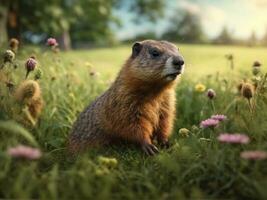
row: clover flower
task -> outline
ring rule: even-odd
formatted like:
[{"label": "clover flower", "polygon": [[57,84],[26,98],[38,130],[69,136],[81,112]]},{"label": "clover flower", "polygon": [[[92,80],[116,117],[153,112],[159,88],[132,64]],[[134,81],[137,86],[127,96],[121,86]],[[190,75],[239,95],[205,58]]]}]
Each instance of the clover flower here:
[{"label": "clover flower", "polygon": [[244,134],[233,134],[223,133],[219,135],[217,139],[219,139],[217,140],[223,143],[229,143],[242,144],[246,144],[250,142],[250,140],[248,136]]},{"label": "clover flower", "polygon": [[240,157],[244,159],[251,160],[262,160],[267,158],[267,152],[265,151],[261,151],[257,150],[255,151],[245,151],[241,152]]},{"label": "clover flower", "polygon": [[42,155],[41,151],[39,149],[26,146],[22,145],[18,145],[20,146],[13,147],[8,149],[7,154],[12,157],[15,158],[22,158],[30,160],[34,160],[39,159]]},{"label": "clover flower", "polygon": [[214,119],[209,118],[209,119],[204,120],[200,123],[200,127],[202,128],[215,127],[219,124],[219,121]]},{"label": "clover flower", "polygon": [[47,44],[49,46],[53,47],[58,46],[58,44],[55,38],[48,38],[47,41],[46,45]]},{"label": "clover flower", "polygon": [[195,87],[195,91],[200,92],[204,92],[206,90],[206,86],[200,83],[198,84],[196,84]]},{"label": "clover flower", "polygon": [[215,96],[216,98],[216,94],[214,90],[212,89],[208,89],[207,93],[207,97],[212,100]]},{"label": "clover flower", "polygon": [[211,118],[212,119],[220,121],[223,121],[227,119],[227,116],[218,114],[216,115],[212,115]]}]

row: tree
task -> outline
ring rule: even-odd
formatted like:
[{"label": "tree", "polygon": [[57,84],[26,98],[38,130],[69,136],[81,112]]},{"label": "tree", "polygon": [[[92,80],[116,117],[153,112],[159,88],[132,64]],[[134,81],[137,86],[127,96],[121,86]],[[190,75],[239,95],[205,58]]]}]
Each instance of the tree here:
[{"label": "tree", "polygon": [[8,14],[9,0],[0,0],[0,47],[5,43],[7,42],[7,24]]},{"label": "tree", "polygon": [[167,39],[172,41],[176,41],[190,43],[200,43],[205,41],[205,35],[202,29],[202,28],[199,16],[188,11],[186,11],[180,16],[174,16],[170,21],[170,25],[165,33],[163,33],[162,38]]},{"label": "tree", "polygon": [[225,25],[222,29],[221,33],[215,38],[213,42],[217,44],[231,44],[235,41],[234,40],[231,35],[229,31]]},{"label": "tree", "polygon": [[252,31],[252,32],[250,36],[247,41],[247,43],[249,46],[253,46],[257,45],[258,40],[256,36],[255,31]]},{"label": "tree", "polygon": [[267,28],[266,31],[261,40],[262,45],[267,46]]},{"label": "tree", "polygon": [[[31,38],[32,35],[37,35],[42,37],[57,36],[65,48],[70,48],[70,39],[79,40],[86,40],[95,42],[98,41],[104,41],[111,40],[113,36],[110,26],[110,23],[114,23],[118,24],[119,20],[114,17],[112,12],[114,8],[119,8],[123,9],[126,5],[131,5],[127,8],[137,13],[137,19],[146,18],[153,20],[158,16],[157,13],[163,12],[163,0],[138,0],[134,1],[124,0],[45,0],[47,1],[39,0],[30,1],[26,0],[0,0],[0,2],[6,2],[4,11],[13,12],[16,22],[18,29],[11,31],[13,36],[18,37]],[[1,28],[4,27],[0,32],[3,41],[7,41],[4,37],[7,31],[5,25],[7,22],[7,17],[0,19]],[[71,36],[70,32],[75,34]]]}]

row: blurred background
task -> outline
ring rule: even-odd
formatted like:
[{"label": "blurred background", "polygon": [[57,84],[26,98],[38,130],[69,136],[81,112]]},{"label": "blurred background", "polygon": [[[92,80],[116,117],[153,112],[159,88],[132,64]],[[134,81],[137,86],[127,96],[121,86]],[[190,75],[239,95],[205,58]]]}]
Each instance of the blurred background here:
[{"label": "blurred background", "polygon": [[24,44],[35,44],[42,43],[49,37],[55,37],[59,42],[61,49],[84,48],[115,45],[125,42],[131,42],[135,40],[149,39],[162,39],[180,43],[217,44],[234,44],[252,46],[267,45],[267,0],[225,0],[221,1],[209,0],[102,0],[36,0],[32,1],[26,0],[0,0],[0,44],[1,46],[11,38],[18,38]]}]

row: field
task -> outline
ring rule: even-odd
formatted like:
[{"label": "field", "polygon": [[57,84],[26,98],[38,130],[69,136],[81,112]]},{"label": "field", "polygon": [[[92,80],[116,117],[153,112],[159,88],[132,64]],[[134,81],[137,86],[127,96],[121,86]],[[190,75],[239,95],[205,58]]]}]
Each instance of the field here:
[{"label": "field", "polygon": [[[71,127],[79,112],[107,88],[111,84],[124,61],[131,54],[131,47],[126,45],[110,48],[104,48],[55,53],[49,49],[30,47],[21,48],[16,56],[17,70],[8,65],[4,69],[15,84],[20,83],[25,77],[25,71],[24,62],[34,54],[44,74],[39,81],[45,103],[41,115],[35,120],[25,118],[24,105],[13,100],[13,93],[7,88],[5,83],[0,82],[0,161],[0,198],[15,199],[266,199],[267,172],[265,154],[267,147],[267,111],[267,88],[266,80],[267,48],[261,48],[226,46],[190,45],[178,45],[180,50],[186,61],[186,70],[177,87],[177,115],[169,149],[162,149],[158,155],[151,157],[147,156],[133,145],[113,146],[106,148],[93,149],[75,158],[69,155],[65,149],[67,137]],[[35,160],[12,158],[7,152],[8,148],[21,144],[39,148],[42,152],[42,158]],[[250,142],[237,141],[234,145],[228,141],[220,142],[217,138],[222,133],[239,133],[249,137]],[[207,128],[200,127],[200,122],[215,114],[222,114],[227,116],[227,120],[220,122],[218,126]],[[241,156],[243,151],[256,150],[261,151],[261,156]],[[259,61],[262,65],[257,75],[252,75],[253,61]],[[239,92],[236,86],[243,81],[252,90],[246,93],[244,87]],[[216,97],[212,99],[206,96],[209,88],[213,89],[216,93]],[[227,54],[233,54],[234,69],[231,69],[229,59],[225,59]],[[31,122],[23,125],[23,118],[27,121]],[[35,78],[31,72],[28,79]]]}]

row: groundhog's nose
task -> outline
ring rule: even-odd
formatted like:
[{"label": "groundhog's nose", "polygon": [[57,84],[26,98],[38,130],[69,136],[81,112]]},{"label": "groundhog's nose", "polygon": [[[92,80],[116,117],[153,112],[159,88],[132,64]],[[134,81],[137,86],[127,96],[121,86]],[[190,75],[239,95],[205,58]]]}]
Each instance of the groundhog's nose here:
[{"label": "groundhog's nose", "polygon": [[183,58],[176,56],[178,57],[173,57],[173,59],[172,63],[176,69],[180,70],[183,65],[184,65],[184,61]]}]

